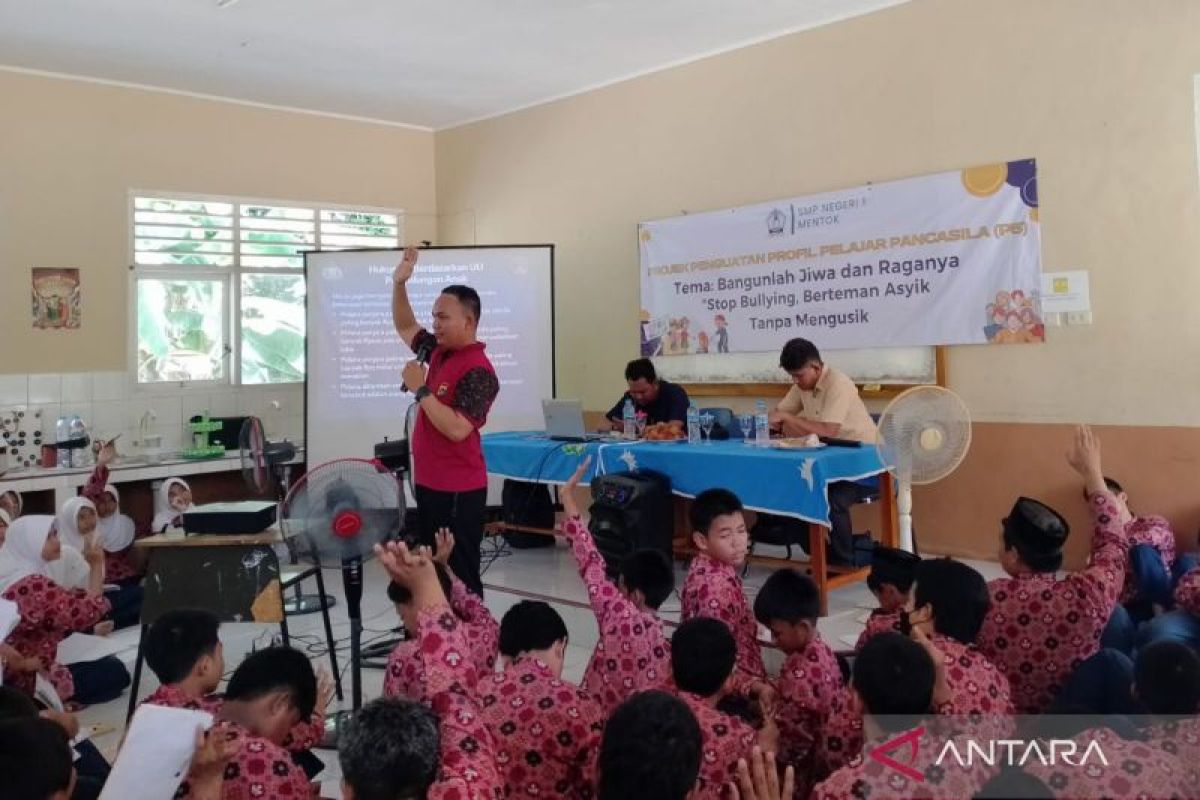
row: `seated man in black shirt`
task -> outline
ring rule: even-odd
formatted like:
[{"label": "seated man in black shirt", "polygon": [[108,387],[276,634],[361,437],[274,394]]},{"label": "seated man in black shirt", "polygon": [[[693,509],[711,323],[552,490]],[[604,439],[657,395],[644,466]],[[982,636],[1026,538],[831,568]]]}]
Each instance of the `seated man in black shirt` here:
[{"label": "seated man in black shirt", "polygon": [[636,412],[645,414],[647,424],[674,421],[686,422],[689,399],[684,389],[680,386],[658,378],[653,363],[646,357],[628,362],[625,371],[628,390],[606,416],[613,430],[622,431],[624,403],[628,398],[633,400]]}]

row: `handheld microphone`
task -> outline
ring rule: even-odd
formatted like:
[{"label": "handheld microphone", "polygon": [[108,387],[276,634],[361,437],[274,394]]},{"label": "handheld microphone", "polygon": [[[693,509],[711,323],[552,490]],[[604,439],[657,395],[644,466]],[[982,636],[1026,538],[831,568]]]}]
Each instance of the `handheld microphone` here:
[{"label": "handheld microphone", "polygon": [[[431,336],[423,337],[423,339],[414,352],[414,356],[417,361],[426,364],[437,341]],[[402,393],[408,393],[411,389],[402,381],[401,388]]]}]

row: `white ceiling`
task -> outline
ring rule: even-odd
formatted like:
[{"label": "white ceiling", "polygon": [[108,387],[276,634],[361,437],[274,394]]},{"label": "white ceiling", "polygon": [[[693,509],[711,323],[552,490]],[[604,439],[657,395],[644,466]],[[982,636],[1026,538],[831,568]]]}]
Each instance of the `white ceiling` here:
[{"label": "white ceiling", "polygon": [[514,110],[697,58],[901,3],[905,0],[232,0],[137,0],[0,0],[0,65],[438,129]]}]

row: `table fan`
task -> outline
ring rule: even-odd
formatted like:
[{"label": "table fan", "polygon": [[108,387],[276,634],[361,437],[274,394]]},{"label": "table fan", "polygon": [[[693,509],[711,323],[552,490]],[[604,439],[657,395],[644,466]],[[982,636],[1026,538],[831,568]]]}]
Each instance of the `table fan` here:
[{"label": "table fan", "polygon": [[956,394],[940,386],[916,386],[903,392],[889,403],[879,420],[877,446],[880,460],[894,472],[898,483],[897,502],[900,548],[915,553],[912,525],[912,486],[933,483],[951,474],[961,463],[969,449],[971,438],[970,414],[963,400]]},{"label": "table fan", "polygon": [[333,560],[341,564],[350,629],[350,663],[352,683],[352,706],[356,711],[361,705],[361,602],[363,583],[363,561],[372,555],[374,545],[399,538],[404,514],[404,499],[400,481],[380,462],[363,459],[340,459],[319,465],[307,472],[290,490],[280,506],[279,522],[282,535],[295,544],[297,553],[318,563]]}]

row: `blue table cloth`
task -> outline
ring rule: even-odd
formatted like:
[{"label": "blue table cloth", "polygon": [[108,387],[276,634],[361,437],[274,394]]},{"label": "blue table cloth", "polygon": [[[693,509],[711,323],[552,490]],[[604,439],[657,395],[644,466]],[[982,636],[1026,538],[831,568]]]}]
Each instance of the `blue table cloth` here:
[{"label": "blue table cloth", "polygon": [[583,482],[588,484],[594,475],[652,469],[671,478],[673,493],[690,498],[709,488],[726,488],[737,494],[747,508],[790,516],[824,525],[829,525],[828,483],[867,478],[885,471],[873,445],[856,448],[829,447],[801,450],[786,450],[754,446],[738,441],[719,441],[698,444],[612,441],[580,443],[552,441],[542,433],[510,432],[483,435],[482,444],[489,474],[530,482],[564,483],[588,454],[593,461]]}]

